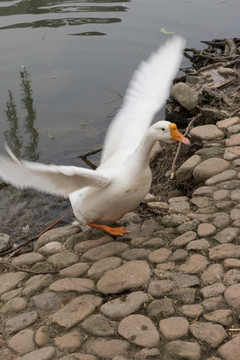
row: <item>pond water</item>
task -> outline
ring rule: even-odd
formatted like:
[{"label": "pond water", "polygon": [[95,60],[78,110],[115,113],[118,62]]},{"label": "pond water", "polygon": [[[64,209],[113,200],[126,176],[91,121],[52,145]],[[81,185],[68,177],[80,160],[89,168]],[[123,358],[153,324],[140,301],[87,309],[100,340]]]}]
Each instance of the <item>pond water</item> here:
[{"label": "pond water", "polygon": [[[239,20],[240,4],[239,0],[138,0],[128,1],[94,0],[76,1],[42,0],[0,1],[0,46],[1,56],[0,77],[1,81],[0,94],[0,152],[4,153],[4,142],[7,142],[19,157],[38,161],[85,166],[78,156],[102,144],[106,129],[121,100],[119,94],[123,95],[132,73],[141,60],[147,58],[151,52],[164,42],[171,32],[179,34],[186,38],[188,47],[202,48],[201,40],[210,40],[214,38],[239,37]],[[23,193],[4,188],[0,194],[0,230],[7,231],[11,222],[11,230],[17,223],[25,225],[30,221],[30,215],[25,219],[26,207],[30,208],[31,192]],[[53,203],[48,196],[39,196],[41,209],[49,202]],[[92,158],[97,165],[98,155]],[[185,59],[182,66],[190,65]],[[14,220],[9,222],[9,213]],[[164,118],[164,108],[160,115]],[[33,201],[32,208],[37,207]]]}]

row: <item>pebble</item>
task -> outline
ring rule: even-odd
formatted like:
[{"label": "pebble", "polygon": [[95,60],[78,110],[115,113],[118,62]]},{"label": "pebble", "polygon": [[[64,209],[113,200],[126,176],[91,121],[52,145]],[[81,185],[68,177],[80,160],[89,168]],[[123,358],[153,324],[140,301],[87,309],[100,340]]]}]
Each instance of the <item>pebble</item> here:
[{"label": "pebble", "polygon": [[199,237],[207,237],[215,234],[216,230],[216,227],[213,225],[209,223],[201,223],[198,227],[198,228],[197,232]]},{"label": "pebble", "polygon": [[32,351],[34,350],[34,331],[29,329],[24,329],[9,339],[8,346],[14,350],[16,352],[22,355]]},{"label": "pebble", "polygon": [[53,359],[54,355],[55,355],[55,351],[54,347],[50,346],[49,347],[45,347],[39,350],[36,350],[31,352],[27,354],[22,357],[18,358],[18,360],[48,360]]},{"label": "pebble", "polygon": [[33,324],[37,321],[38,317],[38,313],[34,310],[32,311],[23,313],[7,320],[4,327],[4,331],[9,335],[17,332]]},{"label": "pebble", "polygon": [[24,298],[20,297],[16,297],[6,302],[6,304],[1,307],[0,312],[2,314],[7,314],[15,312],[19,312],[23,310],[27,307],[27,302]]},{"label": "pebble", "polygon": [[178,247],[181,247],[187,244],[191,241],[195,240],[197,236],[196,232],[192,231],[189,231],[181,235],[174,239],[171,243],[171,245]]},{"label": "pebble", "polygon": [[218,351],[219,355],[225,360],[235,360],[240,358],[240,335],[237,336],[220,347]]},{"label": "pebble", "polygon": [[219,309],[205,314],[203,315],[204,319],[210,322],[218,323],[224,326],[231,326],[233,319],[233,314],[231,310],[229,309]]},{"label": "pebble", "polygon": [[53,254],[61,252],[63,247],[61,243],[57,241],[52,241],[54,242],[50,242],[38,249],[38,252],[43,255],[53,255]]},{"label": "pebble", "polygon": [[179,266],[179,271],[182,272],[190,274],[195,274],[204,270],[209,263],[205,256],[197,254],[193,254],[195,255],[191,255],[187,260],[185,264]]},{"label": "pebble", "polygon": [[240,310],[240,284],[235,284],[227,288],[224,294],[224,298],[228,305],[232,307],[235,310]]},{"label": "pebble", "polygon": [[173,281],[169,280],[152,280],[149,285],[148,290],[148,291],[152,296],[157,297],[161,297],[166,295],[172,291],[174,289],[175,285]]},{"label": "pebble", "polygon": [[79,260],[79,256],[70,252],[64,252],[62,253],[57,253],[48,257],[47,261],[58,269],[62,269],[74,264],[78,262]]},{"label": "pebble", "polygon": [[89,279],[79,278],[63,278],[65,279],[60,279],[52,283],[49,288],[50,290],[58,292],[64,292],[75,291],[79,293],[86,292],[90,292],[95,289],[95,285],[93,281]]},{"label": "pebble", "polygon": [[201,157],[198,155],[193,155],[187,160],[177,169],[176,174],[176,178],[179,184],[180,183],[185,182],[192,178],[193,174],[193,170],[201,161]]},{"label": "pebble", "polygon": [[213,297],[215,297],[221,294],[223,294],[226,288],[222,283],[214,283],[214,284],[206,286],[201,289],[201,292],[204,298]]},{"label": "pebble", "polygon": [[169,342],[166,346],[166,351],[169,358],[170,359],[177,359],[196,360],[200,360],[201,358],[201,348],[199,344],[195,342],[192,342],[177,340]]},{"label": "pebble", "polygon": [[82,259],[89,261],[96,261],[103,258],[108,257],[114,256],[119,254],[126,250],[129,246],[125,243],[121,242],[114,241],[116,242],[112,242],[105,244],[101,245],[89,250],[82,255]]},{"label": "pebble", "polygon": [[240,256],[240,247],[239,245],[231,244],[227,244],[229,243],[225,244],[218,245],[209,249],[209,258],[212,260],[217,260],[231,258],[239,258]]},{"label": "pebble", "polygon": [[1,295],[15,288],[22,281],[28,277],[28,276],[26,273],[22,272],[8,272],[10,273],[6,273],[0,276],[0,295]]},{"label": "pebble", "polygon": [[239,232],[239,229],[235,228],[226,228],[216,234],[214,237],[214,239],[221,243],[229,243],[233,242],[236,238]]},{"label": "pebble", "polygon": [[54,309],[55,309],[61,305],[62,303],[62,301],[60,297],[56,294],[48,291],[43,293],[32,297],[31,299],[37,309],[42,310],[48,311]]},{"label": "pebble", "polygon": [[199,317],[203,312],[203,306],[199,304],[193,304],[189,305],[183,305],[180,309],[181,313],[189,317],[194,319]]},{"label": "pebble", "polygon": [[158,320],[161,318],[165,318],[170,316],[174,314],[175,312],[174,304],[172,300],[168,298],[162,298],[164,299],[154,300],[147,306],[147,313],[150,318],[154,320]]},{"label": "pebble", "polygon": [[166,319],[160,320],[159,325],[159,330],[162,335],[168,340],[175,340],[184,336],[186,336],[189,330],[189,323],[185,318],[181,317],[171,317]]},{"label": "pebble", "polygon": [[211,246],[209,242],[205,239],[201,239],[193,241],[192,241],[187,244],[186,249],[189,250],[203,250],[207,249]]},{"label": "pebble", "polygon": [[85,346],[86,352],[97,356],[100,358],[109,359],[113,359],[115,355],[116,356],[123,355],[123,356],[127,354],[127,351],[129,346],[129,342],[124,340],[116,340],[118,339],[109,340],[101,339],[101,338],[98,340],[90,340],[85,343]]},{"label": "pebble", "polygon": [[[127,290],[134,288],[136,289],[149,282],[151,274],[151,270],[147,262],[142,260],[132,260],[134,261],[129,261],[116,269],[108,271],[102,278],[98,281],[97,286],[98,291],[105,294],[113,294],[120,293]],[[121,280],[119,283],[119,278]]]},{"label": "pebble", "polygon": [[127,295],[124,295],[116,299],[107,302],[100,307],[100,311],[105,315],[109,317],[114,320],[122,319],[122,318],[131,314],[139,309],[144,303],[148,303],[150,300],[149,296],[145,293],[140,291],[136,291],[131,293]]},{"label": "pebble", "polygon": [[69,333],[65,334],[64,335],[55,337],[54,340],[55,345],[61,350],[66,351],[71,353],[74,352],[81,346],[82,342],[82,336],[79,332],[79,331],[76,330]]},{"label": "pebble", "polygon": [[191,129],[190,134],[191,137],[206,141],[209,141],[214,140],[218,138],[223,138],[225,134],[214,125],[201,125],[203,126],[198,126]]},{"label": "pebble", "polygon": [[237,172],[234,170],[226,170],[228,171],[223,171],[222,173],[215,175],[212,177],[206,180],[205,184],[208,186],[214,185],[221,182],[234,179],[237,177]]},{"label": "pebble", "polygon": [[156,250],[150,253],[148,257],[148,259],[150,262],[157,263],[162,263],[166,262],[172,253],[172,251],[166,248],[163,248]]},{"label": "pebble", "polygon": [[94,336],[103,336],[101,337],[107,336],[111,336],[115,334],[115,329],[116,327],[115,323],[111,321],[104,316],[100,314],[96,314],[89,317],[81,324],[81,327],[85,332]]},{"label": "pebble", "polygon": [[158,346],[159,342],[159,333],[151,320],[145,316],[137,314],[133,314],[135,315],[130,315],[121,320],[118,327],[118,333],[123,337],[129,341],[139,346],[147,347],[151,347]]},{"label": "pebble", "polygon": [[215,348],[219,346],[227,337],[227,333],[226,332],[222,326],[218,324],[213,324],[209,322],[203,323],[205,322],[196,322],[191,325],[190,326],[190,330],[193,336],[195,337],[199,340],[203,342],[206,342],[210,347]]},{"label": "pebble", "polygon": [[82,275],[89,269],[90,265],[87,263],[77,263],[75,264],[70,266],[59,271],[59,274],[64,277],[74,278],[75,277],[79,277]]},{"label": "pebble", "polygon": [[193,169],[193,174],[194,180],[198,183],[206,181],[207,179],[212,177],[213,176],[223,172],[229,169],[230,165],[229,162],[223,159],[217,158],[210,158],[205,160],[198,165]]}]

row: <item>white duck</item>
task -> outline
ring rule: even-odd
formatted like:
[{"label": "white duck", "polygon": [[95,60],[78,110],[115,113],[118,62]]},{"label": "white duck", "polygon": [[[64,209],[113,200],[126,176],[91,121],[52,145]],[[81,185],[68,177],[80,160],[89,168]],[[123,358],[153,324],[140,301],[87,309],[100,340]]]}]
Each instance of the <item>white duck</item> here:
[{"label": "white duck", "polygon": [[166,101],[172,81],[179,67],[185,42],[181,37],[175,36],[152,54],[146,62],[142,62],[134,74],[127,89],[122,106],[108,129],[104,144],[104,148],[99,166],[96,171],[73,166],[57,166],[18,160],[7,147],[11,159],[0,155],[0,178],[20,188],[26,188],[30,187],[35,189],[64,197],[69,197],[75,215],[81,222],[93,227],[99,228],[113,235],[121,235],[127,232],[121,227],[115,227],[106,226],[113,224],[126,213],[136,208],[148,192],[151,184],[151,172],[149,166],[149,154],[155,142],[159,140],[165,142],[180,141],[186,144],[191,143],[179,133],[175,124],[165,121],[160,121],[150,126],[154,116]]}]

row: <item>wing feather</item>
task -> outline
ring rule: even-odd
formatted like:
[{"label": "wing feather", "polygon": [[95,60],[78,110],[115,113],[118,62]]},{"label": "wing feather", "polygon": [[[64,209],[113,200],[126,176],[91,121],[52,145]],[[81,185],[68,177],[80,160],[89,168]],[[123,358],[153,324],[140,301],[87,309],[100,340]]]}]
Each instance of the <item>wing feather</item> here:
[{"label": "wing feather", "polygon": [[147,61],[143,61],[134,73],[127,90],[121,107],[118,113],[113,120],[107,132],[104,144],[104,148],[101,160],[101,164],[107,160],[115,153],[124,150],[124,158],[128,157],[136,149],[151,123],[155,115],[165,103],[169,95],[169,92],[172,81],[180,65],[182,57],[182,52],[186,41],[178,35],[167,41],[167,42],[149,57]]}]

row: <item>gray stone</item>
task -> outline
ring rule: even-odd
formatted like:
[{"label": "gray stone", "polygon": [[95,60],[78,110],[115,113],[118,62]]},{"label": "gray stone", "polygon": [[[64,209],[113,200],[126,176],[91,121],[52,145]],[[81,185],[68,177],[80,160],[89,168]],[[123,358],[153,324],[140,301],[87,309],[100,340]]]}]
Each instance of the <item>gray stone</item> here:
[{"label": "gray stone", "polygon": [[193,170],[201,161],[201,157],[197,155],[193,155],[187,160],[177,169],[176,174],[176,178],[179,184],[186,181],[190,179],[193,175]]},{"label": "gray stone", "polygon": [[49,274],[45,275],[41,274],[39,275],[33,276],[25,283],[25,287],[22,292],[24,296],[30,296],[36,292],[41,290],[48,286],[51,283],[52,279],[52,275]]},{"label": "gray stone", "polygon": [[61,269],[65,268],[78,262],[79,260],[78,254],[77,256],[76,254],[69,252],[65,252],[61,253],[57,253],[53,255],[49,256],[47,261],[51,264],[55,266],[56,268]]},{"label": "gray stone", "polygon": [[98,279],[103,276],[104,273],[110,270],[112,270],[121,266],[122,262],[122,260],[118,257],[106,257],[95,262],[92,266],[88,271],[88,276],[94,279]]},{"label": "gray stone", "polygon": [[127,260],[134,260],[143,259],[147,258],[150,253],[150,250],[144,249],[132,248],[134,249],[126,250],[126,251],[122,253],[122,258],[126,259]]},{"label": "gray stone", "polygon": [[195,274],[204,270],[209,263],[209,261],[203,255],[195,254],[193,255],[192,255],[187,259],[186,263],[179,266],[179,271],[182,272],[190,274]]},{"label": "gray stone", "polygon": [[211,158],[204,161],[195,167],[193,171],[193,175],[196,182],[201,182],[205,181],[209,178],[222,172],[229,169],[228,168],[230,167],[230,163],[223,159],[217,158]]},{"label": "gray stone", "polygon": [[170,250],[166,248],[161,248],[159,249],[154,251],[149,254],[148,259],[150,262],[157,263],[162,263],[166,262],[171,255],[172,254],[171,250]]},{"label": "gray stone", "polygon": [[232,314],[233,315],[232,311],[229,309],[219,309],[205,314],[203,315],[204,319],[211,322],[218,323],[224,326],[231,326],[232,324],[233,318]]},{"label": "gray stone", "polygon": [[[97,290],[105,294],[113,294],[120,293],[126,290],[133,288],[137,288],[149,282],[151,274],[150,266],[145,261],[141,260],[134,260],[128,262],[116,269],[108,271],[98,282],[97,285]],[[119,283],[119,278],[121,280]]]},{"label": "gray stone", "polygon": [[203,306],[200,304],[191,304],[189,305],[183,305],[180,309],[181,313],[191,318],[195,319],[199,317],[202,314],[203,310]]},{"label": "gray stone", "polygon": [[[74,252],[81,253],[81,254],[89,250],[101,245],[108,243],[112,241],[112,237],[109,235],[104,236],[100,238],[88,240],[87,234],[87,230],[86,232],[81,233],[74,236],[74,242],[76,242],[75,246],[74,247]],[[83,239],[81,238],[84,237]]]},{"label": "gray stone", "polygon": [[186,109],[191,112],[198,104],[198,93],[194,90],[188,84],[181,82],[176,83],[171,89],[171,96]]},{"label": "gray stone", "polygon": [[236,238],[239,232],[239,229],[235,228],[225,228],[214,236],[214,239],[221,243],[228,243],[233,242]]},{"label": "gray stone", "polygon": [[53,241],[53,242],[48,243],[40,248],[38,250],[39,253],[45,255],[52,255],[61,252],[63,247],[61,243],[57,241]]},{"label": "gray stone", "polygon": [[77,324],[87,316],[94,312],[95,308],[100,305],[101,305],[102,299],[96,296],[92,295],[82,295],[72,300],[68,303],[62,308],[53,314],[51,317],[52,322],[56,323],[60,326],[68,330]]},{"label": "gray stone", "polygon": [[177,360],[181,359],[190,360],[200,360],[201,358],[201,348],[199,344],[195,342],[191,342],[176,340],[168,343],[167,344],[165,349],[169,359],[175,359]]},{"label": "gray stone", "polygon": [[136,311],[145,303],[149,302],[151,300],[150,299],[146,293],[140,291],[136,291],[131,293],[127,295],[107,302],[101,306],[100,311],[105,315],[109,317],[114,320],[122,319],[123,317],[127,316]]},{"label": "gray stone", "polygon": [[239,311],[240,309],[240,284],[238,283],[239,284],[230,285],[232,286],[228,287],[224,294],[224,298],[228,305],[232,307],[235,310]]},{"label": "gray stone", "polygon": [[171,243],[171,245],[178,247],[181,247],[187,244],[191,241],[195,240],[197,236],[196,232],[192,231],[189,231],[181,235],[174,239]]},{"label": "gray stone", "polygon": [[31,311],[29,312],[23,313],[12,318],[6,321],[4,328],[5,331],[8,335],[11,334],[15,333],[23,329],[24,329],[30,325],[34,324],[37,320],[38,319],[38,315],[36,311]]},{"label": "gray stone", "polygon": [[79,227],[75,225],[70,225],[66,226],[50,230],[46,232],[42,235],[39,238],[36,242],[34,246],[34,250],[36,251],[41,247],[48,243],[53,241],[64,242],[68,237],[81,231]]},{"label": "gray stone", "polygon": [[122,320],[119,324],[118,329],[118,333],[126,339],[131,342],[139,346],[146,347],[151,347],[158,346],[159,342],[159,334],[156,328],[151,320],[145,316],[139,314],[135,314],[127,317]]},{"label": "gray stone", "polygon": [[15,287],[21,283],[21,281],[25,280],[28,276],[26,273],[22,272],[7,272],[9,273],[2,274],[0,277],[0,295],[4,294],[5,293],[10,290],[14,289]]},{"label": "gray stone", "polygon": [[77,263],[75,264],[70,266],[59,271],[59,274],[64,277],[75,278],[75,277],[79,277],[82,275],[89,269],[90,265],[87,263]]},{"label": "gray stone", "polygon": [[16,352],[22,355],[30,352],[34,350],[34,331],[29,329],[24,329],[9,339],[8,346],[14,350]]},{"label": "gray stone", "polygon": [[217,122],[216,124],[218,128],[222,129],[226,129],[231,126],[235,125],[239,123],[239,118],[237,117],[230,117],[232,118],[225,119]]},{"label": "gray stone", "polygon": [[100,314],[89,316],[81,325],[85,332],[90,334],[94,336],[111,336],[115,334],[115,326],[114,322],[111,321],[102,315]]},{"label": "gray stone", "polygon": [[61,350],[65,352],[67,352],[67,351],[71,353],[77,350],[81,345],[83,340],[81,334],[76,330],[69,333],[65,334],[64,335],[55,337],[54,340],[55,345]]},{"label": "gray stone", "polygon": [[216,233],[216,229],[215,226],[209,223],[203,223],[198,226],[198,233],[199,237],[207,237],[215,234]]},{"label": "gray stone", "polygon": [[219,355],[225,360],[235,360],[240,358],[240,335],[238,335],[220,347],[218,350]]},{"label": "gray stone", "polygon": [[198,188],[193,192],[192,197],[197,196],[206,196],[210,197],[213,193],[214,192],[214,188],[210,186],[202,186]]},{"label": "gray stone", "polygon": [[177,233],[181,234],[185,233],[189,231],[196,231],[200,222],[199,220],[195,219],[188,221],[177,227]]},{"label": "gray stone", "polygon": [[1,307],[0,312],[2,314],[6,314],[14,312],[19,312],[23,310],[27,307],[27,302],[24,298],[20,297],[17,297],[10,299],[6,304]]},{"label": "gray stone", "polygon": [[152,280],[149,285],[148,290],[148,291],[152,296],[157,297],[161,297],[171,293],[175,286],[174,282],[170,280]]},{"label": "gray stone", "polygon": [[112,242],[105,244],[101,245],[89,250],[83,254],[82,258],[85,260],[91,261],[95,261],[99,260],[103,258],[114,256],[119,254],[125,251],[128,247],[128,245],[122,242],[114,241],[116,242]]},{"label": "gray stone", "polygon": [[54,347],[48,346],[50,347],[45,347],[41,349],[33,351],[27,354],[22,357],[18,358],[18,360],[48,360],[53,359],[53,358],[55,355],[55,351]]},{"label": "gray stone", "polygon": [[186,249],[189,250],[203,250],[207,249],[211,246],[209,242],[205,239],[198,239],[200,240],[191,241],[191,242],[187,244]]},{"label": "gray stone", "polygon": [[228,226],[230,222],[230,216],[227,214],[222,212],[220,213],[215,213],[213,216],[213,221],[212,223],[215,227],[220,228],[224,228]]},{"label": "gray stone", "polygon": [[232,146],[234,147],[230,147],[226,148],[225,152],[224,153],[224,159],[229,161],[229,160],[231,161],[240,157],[240,146]]},{"label": "gray stone", "polygon": [[214,247],[209,250],[209,258],[212,260],[217,260],[231,258],[239,258],[240,256],[240,246],[238,245],[228,243],[226,244],[221,244]]},{"label": "gray stone", "polygon": [[9,244],[10,238],[10,236],[8,234],[0,233],[0,252],[4,251],[5,250],[9,247],[10,243]]},{"label": "gray stone", "polygon": [[208,185],[214,185],[221,182],[231,180],[236,178],[237,176],[237,172],[234,170],[226,170],[219,174],[215,175],[210,178],[206,180],[205,184]]},{"label": "gray stone", "polygon": [[191,325],[190,326],[190,330],[194,337],[195,336],[198,340],[203,341],[205,341],[210,347],[215,348],[219,346],[223,341],[223,340],[227,338],[227,334],[224,329],[221,325],[208,323],[200,322],[196,322]]},{"label": "gray stone", "polygon": [[154,320],[158,320],[161,318],[165,318],[170,316],[174,314],[175,312],[174,304],[172,300],[168,298],[162,298],[164,299],[154,300],[147,306],[147,315]]},{"label": "gray stone", "polygon": [[224,133],[218,129],[215,125],[203,125],[201,126],[193,127],[190,132],[190,135],[191,137],[206,141],[209,141],[217,139],[222,138],[224,137]]},{"label": "gray stone", "polygon": [[199,155],[202,159],[203,160],[209,159],[212,158],[222,158],[223,156],[223,150],[222,146],[213,146],[211,147],[207,147],[199,149],[195,154]]},{"label": "gray stone", "polygon": [[186,216],[177,214],[173,214],[171,215],[167,215],[163,216],[161,220],[164,226],[167,227],[176,227],[182,224],[186,221]]},{"label": "gray stone", "polygon": [[223,294],[226,289],[226,287],[221,283],[214,283],[214,284],[206,286],[201,289],[201,292],[204,298],[211,297],[217,297],[219,295]]},{"label": "gray stone", "polygon": [[129,346],[128,342],[124,340],[119,340],[115,339],[111,340],[100,339],[98,340],[90,340],[85,343],[85,349],[88,354],[92,354],[97,356],[98,358],[103,359],[108,359],[113,360],[115,356],[120,356],[120,355],[124,356],[127,355],[127,351]]},{"label": "gray stone", "polygon": [[213,199],[214,201],[218,201],[225,200],[229,198],[229,191],[227,190],[218,190],[214,192],[213,195]]},{"label": "gray stone", "polygon": [[210,284],[221,282],[223,278],[224,272],[223,268],[221,264],[212,264],[202,273],[201,278],[201,279],[204,285],[212,285]]},{"label": "gray stone", "polygon": [[233,134],[235,135],[231,135],[229,139],[228,137],[225,142],[226,142],[226,146],[231,147],[240,145],[240,134]]},{"label": "gray stone", "polygon": [[196,196],[191,199],[191,203],[192,203],[198,207],[200,208],[204,208],[210,206],[211,204],[212,203],[210,198],[205,196],[198,197]]},{"label": "gray stone", "polygon": [[160,320],[159,326],[159,330],[162,335],[168,340],[175,340],[186,335],[187,335],[189,328],[189,323],[185,318],[181,317],[171,317],[166,319]]},{"label": "gray stone", "polygon": [[48,311],[54,309],[55,309],[61,305],[62,303],[61,298],[56,294],[52,292],[45,292],[45,293],[37,295],[31,298],[35,306],[38,310],[44,310]]},{"label": "gray stone", "polygon": [[85,293],[90,292],[95,289],[95,285],[93,281],[89,279],[81,278],[63,278],[65,279],[61,279],[57,280],[50,285],[49,289],[53,291],[62,292],[64,292],[75,291],[80,293],[85,292]]}]

